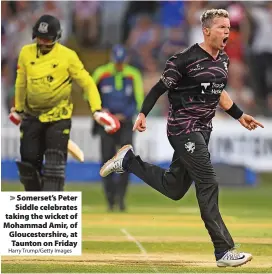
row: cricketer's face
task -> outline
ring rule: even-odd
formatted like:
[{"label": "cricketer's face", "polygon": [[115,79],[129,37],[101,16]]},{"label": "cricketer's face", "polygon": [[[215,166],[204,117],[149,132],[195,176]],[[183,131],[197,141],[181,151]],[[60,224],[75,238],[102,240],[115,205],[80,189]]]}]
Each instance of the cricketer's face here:
[{"label": "cricketer's face", "polygon": [[223,50],[227,44],[228,36],[229,38],[230,28],[230,22],[229,18],[221,17],[215,17],[212,22],[206,33],[207,33],[208,40],[210,43],[211,47],[217,50]]},{"label": "cricketer's face", "polygon": [[37,37],[36,40],[38,45],[40,49],[43,54],[47,53],[51,51],[55,43],[53,42],[54,41],[49,39]]}]

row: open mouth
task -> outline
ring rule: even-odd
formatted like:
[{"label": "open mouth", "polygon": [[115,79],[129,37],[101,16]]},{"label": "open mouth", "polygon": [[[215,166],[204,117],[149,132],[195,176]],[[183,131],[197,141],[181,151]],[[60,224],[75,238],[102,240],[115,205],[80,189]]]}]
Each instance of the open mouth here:
[{"label": "open mouth", "polygon": [[226,44],[228,40],[228,37],[226,37],[223,39],[223,43]]}]

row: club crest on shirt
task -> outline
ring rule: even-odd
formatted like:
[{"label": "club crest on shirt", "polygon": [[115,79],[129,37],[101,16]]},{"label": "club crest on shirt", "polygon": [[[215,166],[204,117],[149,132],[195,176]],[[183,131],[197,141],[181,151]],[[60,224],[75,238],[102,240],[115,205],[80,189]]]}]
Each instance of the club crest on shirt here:
[{"label": "club crest on shirt", "polygon": [[228,63],[227,62],[223,62],[224,67],[227,72],[228,72]]},{"label": "club crest on shirt", "polygon": [[193,153],[195,149],[195,143],[190,141],[185,144],[185,149],[188,151],[186,152]]}]

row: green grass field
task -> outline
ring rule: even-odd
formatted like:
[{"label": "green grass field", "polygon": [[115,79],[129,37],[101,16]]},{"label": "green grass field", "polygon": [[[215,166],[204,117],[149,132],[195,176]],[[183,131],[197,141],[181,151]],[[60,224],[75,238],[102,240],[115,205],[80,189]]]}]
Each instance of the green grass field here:
[{"label": "green grass field", "polygon": [[[272,273],[272,184],[271,175],[262,176],[262,182],[260,186],[254,188],[232,189],[221,189],[220,196],[221,212],[227,225],[237,244],[241,245],[239,250],[253,253],[254,259],[244,266],[237,268],[216,268],[213,252],[213,248],[200,216],[193,186],[188,193],[181,201],[175,202],[168,199],[145,185],[130,185],[127,198],[128,213],[107,213],[101,184],[67,184],[66,191],[83,191],[83,213],[82,218],[83,230],[83,255],[76,257],[9,257],[2,257],[2,273],[86,273],[183,273],[187,272],[202,273],[212,272],[229,273]],[[14,191],[23,190],[22,186],[16,183],[10,184],[2,183],[2,191]]]}]

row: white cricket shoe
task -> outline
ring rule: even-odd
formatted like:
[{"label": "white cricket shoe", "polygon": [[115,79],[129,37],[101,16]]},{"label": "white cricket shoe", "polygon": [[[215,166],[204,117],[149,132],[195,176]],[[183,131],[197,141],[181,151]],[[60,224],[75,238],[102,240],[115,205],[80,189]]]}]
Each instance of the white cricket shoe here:
[{"label": "white cricket shoe", "polygon": [[123,161],[125,156],[129,150],[132,150],[133,153],[133,147],[130,145],[126,145],[119,149],[118,151],[113,158],[112,158],[104,164],[100,170],[100,175],[103,177],[105,177],[114,172],[117,173],[121,173],[125,172],[123,166]]},{"label": "white cricket shoe", "polygon": [[221,258],[216,261],[218,267],[234,267],[241,266],[252,260],[253,256],[251,254],[242,252],[240,253],[233,249],[226,252]]}]

